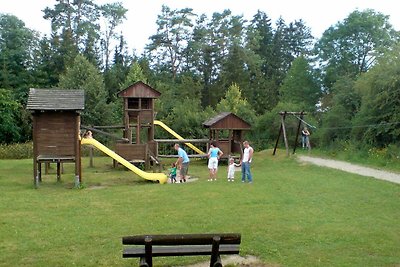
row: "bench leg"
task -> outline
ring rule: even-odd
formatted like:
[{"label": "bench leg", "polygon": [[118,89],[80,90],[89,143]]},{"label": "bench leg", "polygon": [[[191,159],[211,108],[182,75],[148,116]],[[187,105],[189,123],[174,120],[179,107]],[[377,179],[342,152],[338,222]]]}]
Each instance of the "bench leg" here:
[{"label": "bench leg", "polygon": [[147,263],[145,258],[143,257],[141,257],[140,260],[139,266],[142,267],[149,267],[149,265]]},{"label": "bench leg", "polygon": [[150,237],[146,237],[145,240],[145,260],[148,265],[148,267],[152,267],[152,239]]},{"label": "bench leg", "polygon": [[217,260],[214,264],[213,267],[222,267],[222,264],[220,256],[218,256]]},{"label": "bench leg", "polygon": [[210,262],[210,267],[215,267],[220,266],[222,265],[215,265],[219,258],[219,262],[220,262],[219,249],[220,238],[221,239],[219,236],[215,236],[214,238],[213,236],[212,249],[212,250]]}]

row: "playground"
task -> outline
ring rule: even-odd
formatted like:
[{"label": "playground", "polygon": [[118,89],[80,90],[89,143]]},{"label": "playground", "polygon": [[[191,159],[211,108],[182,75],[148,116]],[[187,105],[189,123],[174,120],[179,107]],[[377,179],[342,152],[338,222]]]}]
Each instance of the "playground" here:
[{"label": "playground", "polygon": [[[155,119],[155,101],[161,93],[143,82],[139,81],[120,91],[117,95],[122,98],[123,106],[123,125],[103,126],[87,126],[81,125],[80,113],[85,109],[84,90],[47,89],[30,89],[27,108],[32,113],[33,127],[33,178],[36,189],[42,181],[42,163],[46,166],[45,174],[51,163],[56,163],[57,169],[57,182],[61,179],[63,163],[75,163],[75,186],[79,187],[82,183],[81,146],[86,145],[92,149],[96,148],[112,159],[115,168],[119,163],[143,179],[163,184],[167,183],[168,179],[167,175],[162,172],[163,166],[159,157],[178,157],[175,155],[160,155],[159,148],[162,143],[171,146],[175,143],[180,143],[193,151],[196,155],[192,154],[188,157],[207,158],[209,143],[216,142],[225,154],[224,158],[233,157],[239,158],[243,150],[242,143],[244,139],[244,131],[250,129],[251,125],[231,112],[223,112],[204,122],[203,126],[209,129],[209,137],[202,139],[185,139],[164,123]],[[112,150],[94,138],[92,131],[116,138],[115,143]],[[175,139],[155,139],[155,125],[159,126],[173,136]],[[97,128],[105,129],[110,128],[124,129],[120,137]],[[154,170],[157,164],[159,172],[150,172],[140,169],[135,163],[143,164],[147,171],[152,164]],[[193,142],[203,144],[203,149],[196,147]]]},{"label": "playground", "polygon": [[[109,157],[95,157],[95,167],[89,167],[89,157],[82,157],[82,165],[85,174],[84,187],[80,190],[74,189],[74,164],[65,164],[65,171],[60,182],[55,181],[56,167],[52,167],[47,175],[43,175],[42,185],[34,191],[30,180],[32,169],[32,160],[0,160],[0,187],[2,191],[0,204],[2,212],[0,232],[1,238],[0,266],[137,266],[138,259],[122,259],[121,237],[134,234],[154,233],[240,232],[242,236],[240,257],[254,256],[267,266],[395,266],[400,262],[399,245],[399,185],[342,171],[299,162],[295,157],[286,157],[284,149],[272,157],[272,149],[255,153],[253,168],[254,184],[229,183],[224,179],[226,174],[222,168],[216,183],[207,182],[208,173],[204,164],[194,161],[190,169],[199,176],[199,182],[173,185],[162,185],[150,183],[122,167],[114,169]],[[162,257],[154,260],[155,266],[185,266],[208,261],[208,257]]]},{"label": "playground", "polygon": [[[75,106],[65,105],[60,113],[55,112],[51,102],[47,109],[31,103],[30,107],[34,114],[34,158],[30,160],[0,160],[0,180],[2,217],[0,231],[2,238],[1,245],[0,266],[138,266],[138,259],[123,259],[121,237],[131,235],[178,233],[241,233],[240,259],[256,259],[250,266],[396,266],[400,261],[400,229],[398,223],[400,209],[398,184],[297,161],[297,155],[289,155],[284,120],[281,129],[287,153],[276,148],[256,152],[252,166],[254,184],[241,183],[237,172],[235,182],[227,182],[225,165],[220,166],[217,181],[207,182],[208,173],[202,148],[191,148],[200,160],[191,160],[189,175],[196,176],[196,182],[168,185],[165,171],[141,170],[131,160],[142,160],[145,165],[158,165],[160,153],[159,142],[171,147],[174,142],[186,143],[219,141],[223,151],[229,155],[242,149],[239,145],[243,138],[243,132],[250,126],[233,114],[223,113],[203,123],[209,130],[209,138],[202,140],[185,139],[162,122],[154,119],[151,99],[158,94],[139,83],[140,92],[154,93],[144,101],[137,95],[138,101],[129,100],[134,90],[121,91],[126,98],[124,134],[113,150],[92,137],[81,135],[79,112],[83,107],[81,92],[74,92]],[[200,266],[210,258],[208,256],[191,257],[162,257],[154,259],[154,266]],[[174,139],[157,139],[153,132],[155,124],[173,135]],[[82,149],[97,149],[102,155],[94,158],[82,155]],[[173,155],[162,159],[163,166],[168,166],[177,159]],[[229,266],[246,266],[246,262],[233,262],[222,256],[222,263],[226,259]],[[224,135],[220,135],[221,126],[229,124]],[[32,177],[33,168],[35,190],[27,177]],[[47,166],[43,172],[41,164]]]}]

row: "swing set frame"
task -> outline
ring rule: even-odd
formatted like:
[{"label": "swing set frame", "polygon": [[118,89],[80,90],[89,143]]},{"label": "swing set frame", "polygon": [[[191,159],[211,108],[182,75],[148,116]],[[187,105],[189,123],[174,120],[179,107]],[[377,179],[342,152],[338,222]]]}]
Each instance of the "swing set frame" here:
[{"label": "swing set frame", "polygon": [[298,139],[300,132],[301,124],[303,120],[304,117],[307,113],[303,111],[299,112],[294,112],[282,111],[278,113],[281,117],[281,123],[278,135],[275,146],[273,151],[273,155],[275,155],[281,135],[283,134],[283,139],[285,144],[286,152],[287,156],[289,156],[289,145],[287,137],[285,122],[287,115],[292,115],[298,118],[299,121],[297,129],[295,141],[294,142],[293,153],[294,155],[297,147]]}]

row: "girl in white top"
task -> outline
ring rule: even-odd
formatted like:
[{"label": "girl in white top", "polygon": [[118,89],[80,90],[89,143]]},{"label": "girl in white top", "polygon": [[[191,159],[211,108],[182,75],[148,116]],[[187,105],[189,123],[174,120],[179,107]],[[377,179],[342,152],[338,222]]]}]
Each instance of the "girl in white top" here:
[{"label": "girl in white top", "polygon": [[223,154],[223,153],[217,146],[215,142],[213,142],[210,144],[210,148],[208,154],[209,159],[208,163],[208,167],[210,175],[208,181],[215,181],[217,177],[216,178],[218,166],[218,161]]},{"label": "girl in white top", "polygon": [[234,179],[235,171],[235,167],[239,166],[234,162],[234,158],[230,158],[228,168],[228,172],[227,179],[228,177],[228,182],[232,181],[233,183]]}]

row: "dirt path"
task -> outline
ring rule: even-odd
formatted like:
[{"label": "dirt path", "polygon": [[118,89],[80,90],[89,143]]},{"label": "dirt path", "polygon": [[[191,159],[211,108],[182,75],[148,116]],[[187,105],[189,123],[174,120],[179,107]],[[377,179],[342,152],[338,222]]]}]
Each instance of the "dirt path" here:
[{"label": "dirt path", "polygon": [[370,177],[373,177],[377,179],[389,181],[395,183],[400,184],[400,174],[389,172],[361,166],[349,163],[342,161],[318,158],[306,156],[298,156],[298,159],[303,162],[306,162],[318,165],[337,169],[352,173]]}]

